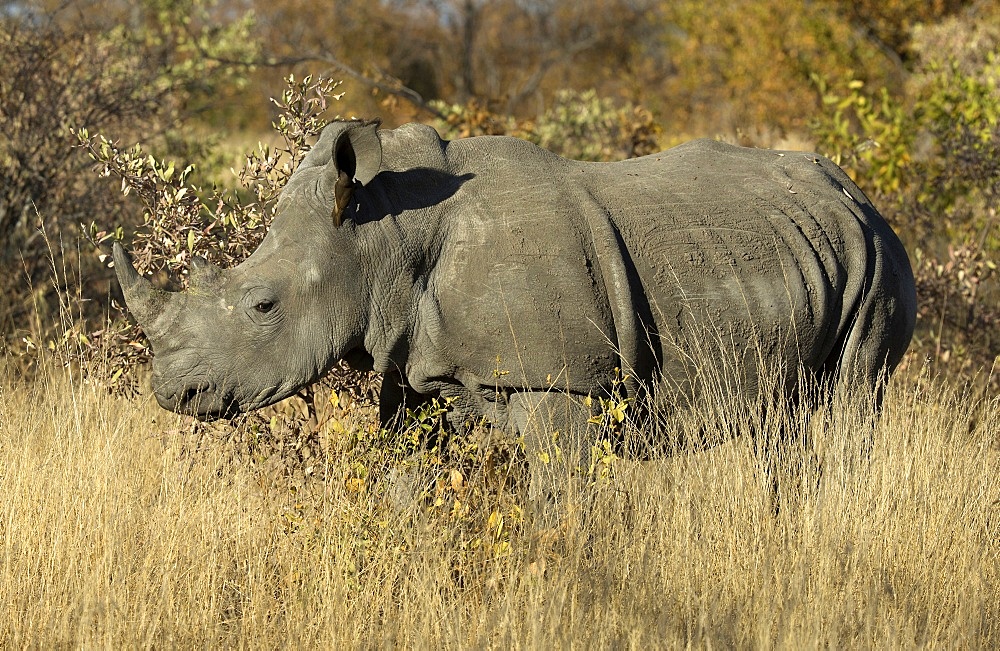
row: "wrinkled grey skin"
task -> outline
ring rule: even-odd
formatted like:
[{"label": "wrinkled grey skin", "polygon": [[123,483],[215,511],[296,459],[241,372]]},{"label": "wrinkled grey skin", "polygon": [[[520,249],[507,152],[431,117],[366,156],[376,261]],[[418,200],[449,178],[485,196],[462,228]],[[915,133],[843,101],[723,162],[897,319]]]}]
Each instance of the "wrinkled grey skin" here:
[{"label": "wrinkled grey skin", "polygon": [[378,132],[374,123],[340,122],[330,125],[284,189],[273,226],[255,253],[234,269],[222,270],[201,261],[192,269],[191,288],[178,294],[157,291],[135,273],[126,253],[116,244],[115,262],[128,307],[147,333],[154,352],[152,384],[163,407],[207,419],[259,408],[285,398],[323,375],[337,359],[385,374],[380,411],[385,425],[396,425],[401,410],[433,395],[452,398],[455,424],[481,419],[524,432],[534,408],[577,410],[575,397],[609,393],[617,367],[625,370],[630,394],[656,393],[665,409],[696,393],[706,368],[743,371],[736,390],[752,395],[757,389],[756,362],[764,358],[786,369],[789,388],[803,371],[820,379],[874,386],[881,371],[894,369],[909,344],[915,320],[914,279],[902,244],[856,185],[833,162],[813,154],[746,149],[701,139],[659,154],[612,164],[568,161],[524,141],[504,136],[445,141],[430,127],[413,125]]}]

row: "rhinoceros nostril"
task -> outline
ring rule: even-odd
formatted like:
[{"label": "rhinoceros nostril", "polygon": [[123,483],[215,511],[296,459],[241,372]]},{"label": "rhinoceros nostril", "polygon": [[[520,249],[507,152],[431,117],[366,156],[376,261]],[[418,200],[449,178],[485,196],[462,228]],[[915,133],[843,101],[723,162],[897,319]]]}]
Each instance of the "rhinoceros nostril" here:
[{"label": "rhinoceros nostril", "polygon": [[212,385],[207,382],[203,382],[187,387],[176,395],[177,404],[181,406],[190,406],[197,401],[201,394],[212,389]]}]

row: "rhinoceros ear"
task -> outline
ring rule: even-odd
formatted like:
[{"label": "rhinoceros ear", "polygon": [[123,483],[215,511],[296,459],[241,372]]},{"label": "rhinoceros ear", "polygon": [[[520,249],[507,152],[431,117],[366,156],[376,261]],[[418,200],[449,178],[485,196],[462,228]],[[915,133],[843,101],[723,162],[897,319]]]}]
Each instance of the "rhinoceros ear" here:
[{"label": "rhinoceros ear", "polygon": [[380,119],[369,121],[355,121],[339,135],[334,150],[334,159],[339,171],[346,172],[350,179],[362,185],[366,185],[378,174],[382,160],[382,147],[377,130],[380,125]]},{"label": "rhinoceros ear", "polygon": [[351,123],[340,133],[334,146],[333,156],[328,171],[336,176],[334,181],[335,207],[333,217],[335,225],[339,226],[342,220],[342,216],[357,186],[367,184],[378,174],[382,159],[382,148],[377,131],[380,121],[376,120],[368,122],[359,122]]}]

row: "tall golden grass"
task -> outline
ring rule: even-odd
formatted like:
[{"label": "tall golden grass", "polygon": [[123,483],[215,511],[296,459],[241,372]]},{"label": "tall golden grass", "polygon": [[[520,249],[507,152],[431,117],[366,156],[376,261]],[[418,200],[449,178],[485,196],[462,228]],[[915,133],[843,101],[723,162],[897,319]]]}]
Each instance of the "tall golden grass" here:
[{"label": "tall golden grass", "polygon": [[[918,647],[987,648],[1000,646],[1000,398],[976,396],[934,379],[892,382],[877,422],[864,409],[836,407],[812,417],[822,475],[786,491],[776,513],[751,443],[741,438],[705,451],[645,462],[614,461],[610,484],[591,487],[556,531],[537,531],[519,517],[513,488],[471,490],[490,474],[444,477],[447,491],[402,503],[350,477],[352,448],[332,442],[305,489],[235,455],[225,441],[183,436],[179,419],[146,400],[118,400],[72,371],[53,364],[29,384],[0,371],[0,648],[110,647],[407,648]],[[690,426],[711,428],[718,414],[705,416]],[[857,454],[871,440],[868,457]]]}]

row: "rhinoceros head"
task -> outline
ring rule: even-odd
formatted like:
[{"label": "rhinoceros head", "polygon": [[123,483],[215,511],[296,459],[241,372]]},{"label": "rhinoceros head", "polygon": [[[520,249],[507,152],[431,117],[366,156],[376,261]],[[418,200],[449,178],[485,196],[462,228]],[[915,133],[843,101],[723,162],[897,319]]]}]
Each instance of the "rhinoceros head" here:
[{"label": "rhinoceros head", "polygon": [[351,222],[341,222],[355,187],[368,183],[378,172],[382,158],[376,123],[337,122],[330,125],[290,179],[279,200],[276,218],[264,241],[250,257],[234,268],[224,270],[202,259],[192,260],[188,288],[178,293],[157,289],[135,270],[127,253],[116,243],[113,250],[116,272],[129,310],[145,331],[154,353],[152,384],[157,401],[165,408],[208,419],[259,408],[285,398],[325,373],[334,361],[360,349],[367,317],[365,289]]}]

